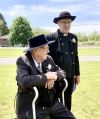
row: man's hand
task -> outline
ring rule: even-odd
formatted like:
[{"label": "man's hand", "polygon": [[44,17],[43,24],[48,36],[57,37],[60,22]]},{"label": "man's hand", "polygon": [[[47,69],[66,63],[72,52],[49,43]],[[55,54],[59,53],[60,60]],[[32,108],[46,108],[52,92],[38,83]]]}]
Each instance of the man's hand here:
[{"label": "man's hand", "polygon": [[47,80],[46,85],[45,83],[45,88],[51,89],[52,87],[53,89],[54,84],[54,80]]},{"label": "man's hand", "polygon": [[46,73],[45,74],[48,80],[57,80],[57,72],[50,72],[50,71]]},{"label": "man's hand", "polygon": [[74,76],[75,82],[77,85],[80,83],[80,76]]}]

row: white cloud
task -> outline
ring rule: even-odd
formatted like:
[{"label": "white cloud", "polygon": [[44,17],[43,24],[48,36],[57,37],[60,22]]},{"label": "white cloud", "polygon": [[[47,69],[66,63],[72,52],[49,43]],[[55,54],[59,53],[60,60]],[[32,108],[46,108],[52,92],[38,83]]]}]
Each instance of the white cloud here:
[{"label": "white cloud", "polygon": [[49,0],[47,1],[59,3],[65,2],[63,3],[67,2],[65,3],[71,2],[75,2],[80,1],[82,0]]},{"label": "white cloud", "polygon": [[[71,12],[72,14],[76,13],[74,14],[81,12],[83,10],[82,8],[82,4],[69,4],[66,8],[66,4],[64,5],[59,7],[55,7],[55,6],[50,7],[47,5],[33,5],[29,6],[23,5],[16,5],[12,6],[9,8],[5,10],[3,10],[3,13],[7,16],[14,17],[23,15],[23,16],[27,17],[32,16],[34,17],[34,15],[38,16],[39,15],[42,13],[44,14],[46,13],[50,14],[48,13],[57,13],[58,16],[59,12],[64,11],[62,10],[67,10]],[[87,11],[87,14],[91,13],[89,14],[95,14],[93,15],[98,14],[99,16],[100,12],[97,10],[96,12],[95,10],[91,11],[88,10],[89,8],[89,6],[87,10],[87,7],[88,6],[84,6],[84,13],[86,9]]]},{"label": "white cloud", "polygon": [[[55,7],[54,4],[51,6],[47,4],[35,5],[21,5],[19,4],[11,6],[8,8],[4,10],[0,10],[3,14],[6,19],[10,19],[11,23],[13,19],[18,16],[23,16],[27,18],[28,18],[28,20],[35,25],[36,23],[40,25],[40,21],[37,21],[33,20],[39,17],[40,18],[42,17],[40,16],[45,17],[48,19],[47,17],[50,13],[50,17],[51,15],[55,15],[54,17],[58,16],[61,11],[66,10],[70,11],[72,15],[77,15],[77,18],[74,23],[77,22],[78,23],[87,23],[92,24],[97,23],[95,24],[100,24],[100,21],[99,20],[94,21],[94,19],[88,19],[91,15],[92,17],[90,18],[95,18],[92,16],[98,15],[99,18],[100,14],[100,11],[98,10],[99,8],[97,2],[95,5],[98,7],[94,9],[92,8],[96,6],[89,6],[89,4],[85,5],[85,3],[83,6],[82,2],[80,5],[80,3],[76,4],[70,4],[66,5],[66,2],[64,5],[63,3],[60,7],[58,6]],[[92,31],[96,29],[99,31],[100,25],[99,26],[99,27],[96,25],[86,27],[88,26],[74,26],[74,24],[73,25],[72,30],[75,31],[84,31],[88,32]],[[46,26],[48,25],[45,26],[43,27],[51,31],[56,31],[57,27],[53,26]],[[60,3],[60,1],[64,1],[65,3],[65,1],[70,2],[70,0],[66,1],[68,0],[58,0]],[[41,22],[44,24],[45,24],[45,21]],[[48,0],[51,1],[56,1],[54,0]],[[71,0],[71,2],[74,1],[76,0]],[[83,17],[84,16],[84,19],[80,18]],[[75,1],[79,1],[81,0],[77,0]],[[34,23],[32,22],[35,21]],[[47,24],[49,24],[48,22]],[[99,1],[100,3],[100,0]],[[80,19],[80,22],[79,20]]]},{"label": "white cloud", "polygon": [[[30,9],[30,8],[24,5],[16,5],[12,6],[3,12],[5,13],[5,14],[10,16],[13,17],[19,16],[24,15],[22,16],[27,16],[27,13],[30,14],[30,11],[29,13]],[[29,9],[29,10],[28,10],[28,9]]]},{"label": "white cloud", "polygon": [[42,13],[44,14],[45,13],[54,13],[61,10],[60,8],[50,7],[49,7],[45,5],[33,5],[29,6],[21,5],[15,5],[13,6],[12,6],[5,10],[0,10],[5,16],[13,17],[20,16],[27,16],[25,17],[29,16],[33,16],[36,15],[37,16]]},{"label": "white cloud", "polygon": [[[60,12],[64,10],[67,10],[74,12],[81,10],[81,6],[79,5],[71,5],[67,6],[67,9],[66,9],[66,5],[65,5],[58,7],[52,6],[54,7],[50,7],[46,5],[37,5],[39,6],[34,5],[32,7],[31,5],[32,11],[37,11],[36,14],[41,13],[55,13]],[[76,10],[76,8],[77,8],[77,9]]]},{"label": "white cloud", "polygon": [[67,0],[49,0],[47,1],[54,2],[58,2],[56,3],[61,2],[65,2]]},{"label": "white cloud", "polygon": [[69,5],[67,8],[67,9],[66,8],[66,4],[64,7],[64,4],[62,8],[62,6],[59,8],[52,6],[54,7],[50,7],[46,5],[33,5],[29,6],[21,5],[15,5],[13,6],[12,6],[9,8],[5,10],[1,10],[5,15],[6,16],[14,17],[24,15],[22,16],[37,15],[43,13],[57,13],[58,11],[58,13],[64,10],[67,10],[68,10],[72,12],[76,12],[80,10],[81,10],[81,6],[79,5]]},{"label": "white cloud", "polygon": [[100,0],[96,0],[96,2],[100,2]]},{"label": "white cloud", "polygon": [[34,5],[31,7],[33,11],[37,11],[36,14],[39,13],[43,12],[41,13],[52,12],[50,13],[55,12],[56,12],[60,10],[60,9],[53,7],[49,7],[45,5],[37,5],[39,6]]},{"label": "white cloud", "polygon": [[9,9],[8,14],[12,16],[16,16],[20,14],[25,14],[25,9],[27,8],[23,5],[14,5],[13,8]]},{"label": "white cloud", "polygon": [[99,32],[100,34],[100,25],[99,24],[95,25],[97,24],[93,25],[95,24],[91,25],[85,25],[77,26],[73,26],[71,29],[71,31],[77,33],[75,32],[87,33],[85,34],[91,33],[95,31]]}]

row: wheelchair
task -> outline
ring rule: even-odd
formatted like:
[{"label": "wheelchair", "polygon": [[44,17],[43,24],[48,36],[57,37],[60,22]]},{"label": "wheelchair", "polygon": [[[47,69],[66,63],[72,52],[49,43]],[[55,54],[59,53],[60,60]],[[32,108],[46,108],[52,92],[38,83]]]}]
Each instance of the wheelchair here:
[{"label": "wheelchair", "polygon": [[[36,87],[33,87],[33,89],[35,92],[35,96],[32,103],[32,109],[33,113],[32,111],[33,115],[33,119],[36,119],[36,114],[35,103],[38,97],[38,91]],[[63,79],[65,84],[64,89],[63,87],[61,98],[62,96],[62,101],[59,99],[65,106],[64,93],[68,86],[68,83],[66,79]]]},{"label": "wheelchair", "polygon": [[[37,100],[38,96],[38,90],[34,85],[33,89],[35,93],[35,96],[32,102],[32,107],[33,119],[36,119],[36,111],[35,104]],[[64,86],[62,90],[61,95],[62,101],[59,97],[59,101],[62,102],[65,106],[65,102],[64,95],[66,88],[67,90],[68,84],[68,83],[66,79],[64,77],[63,82],[64,80]],[[18,118],[14,118],[12,119],[16,119]]]}]

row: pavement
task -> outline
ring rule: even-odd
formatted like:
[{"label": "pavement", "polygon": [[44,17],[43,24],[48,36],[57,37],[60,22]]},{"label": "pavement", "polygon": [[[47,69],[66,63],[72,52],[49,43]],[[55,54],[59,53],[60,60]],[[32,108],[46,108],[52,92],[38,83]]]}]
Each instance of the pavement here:
[{"label": "pavement", "polygon": [[[100,56],[79,56],[79,60],[80,62],[89,61],[100,61]],[[0,58],[0,65],[4,65],[5,63],[5,65],[8,64],[16,64],[16,62],[17,58]]]},{"label": "pavement", "polygon": [[100,61],[100,56],[79,56],[79,61]]}]

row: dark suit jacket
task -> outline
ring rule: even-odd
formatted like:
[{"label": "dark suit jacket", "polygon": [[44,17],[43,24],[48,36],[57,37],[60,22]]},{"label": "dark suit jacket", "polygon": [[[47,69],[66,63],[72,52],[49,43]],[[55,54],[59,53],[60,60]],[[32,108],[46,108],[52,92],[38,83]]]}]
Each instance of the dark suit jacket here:
[{"label": "dark suit jacket", "polygon": [[[63,50],[62,52],[61,47],[62,47],[60,43],[61,36],[60,32],[59,34],[59,29],[57,32],[47,35],[47,39],[50,40],[54,40],[55,42],[49,45],[50,52],[49,55],[51,55],[57,65],[61,67],[66,73],[66,70],[67,69],[70,69],[70,67],[63,68],[63,66],[66,66],[66,63],[63,61],[62,56],[65,55],[66,55],[66,59],[67,58],[66,51]],[[70,52],[72,63],[71,72],[69,72],[72,76],[73,77],[75,75],[80,75],[79,62],[78,56],[77,43],[78,41],[76,40],[78,40],[76,35],[72,34],[73,33],[68,33],[68,35],[70,39],[69,43],[70,41],[70,48],[71,54]],[[67,76],[69,75],[68,73]],[[60,44],[60,47],[59,45]]]},{"label": "dark suit jacket", "polygon": [[[52,91],[55,95],[51,98],[57,99],[58,97],[58,93],[60,88],[58,86],[60,85],[58,85],[62,78],[63,79],[65,77],[65,73],[56,65],[55,64],[53,60],[50,56],[47,57],[47,61],[46,59],[42,64],[42,67],[44,74],[42,74],[38,71],[35,65],[30,53],[29,52],[25,55],[27,56],[20,57],[18,58],[17,63],[17,74],[16,78],[18,86],[17,101],[16,110],[18,118],[24,119],[26,115],[27,112],[31,110],[32,112],[32,103],[34,96],[34,92],[32,88],[35,86],[38,88],[39,94],[38,101],[37,99],[36,105],[39,106],[49,106],[51,100],[50,99],[50,94],[49,96],[48,91]],[[56,71],[57,73],[57,81],[55,81],[55,86],[50,90],[44,88],[46,87],[44,87],[47,80],[47,77],[44,75],[48,70],[52,71]],[[58,90],[57,92],[56,94],[56,90]]]}]

